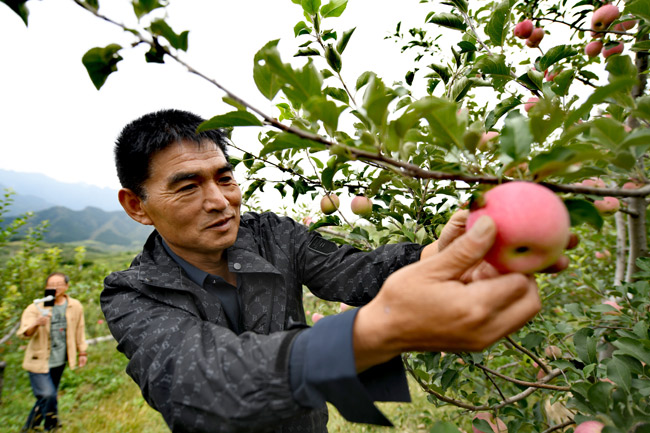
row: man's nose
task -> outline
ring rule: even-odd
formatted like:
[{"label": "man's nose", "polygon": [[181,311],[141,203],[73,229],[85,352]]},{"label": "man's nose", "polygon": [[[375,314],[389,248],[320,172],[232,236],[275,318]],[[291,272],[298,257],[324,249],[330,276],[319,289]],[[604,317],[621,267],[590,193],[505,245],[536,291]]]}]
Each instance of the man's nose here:
[{"label": "man's nose", "polygon": [[204,207],[205,211],[209,212],[214,210],[221,211],[225,210],[229,205],[229,201],[222,191],[219,185],[213,182],[211,182],[206,186],[205,190],[204,203]]}]

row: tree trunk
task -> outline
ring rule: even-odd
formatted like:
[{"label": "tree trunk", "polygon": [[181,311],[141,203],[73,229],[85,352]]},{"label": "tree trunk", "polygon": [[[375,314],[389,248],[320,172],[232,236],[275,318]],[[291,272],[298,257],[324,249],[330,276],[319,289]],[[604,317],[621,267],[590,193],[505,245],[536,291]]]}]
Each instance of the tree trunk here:
[{"label": "tree trunk", "polygon": [[636,264],[636,260],[640,257],[644,257],[648,255],[647,233],[645,221],[646,221],[646,209],[647,205],[645,197],[633,197],[629,199],[629,210],[636,215],[628,215],[629,250],[626,277],[626,282],[633,282],[633,276],[638,270]]},{"label": "tree trunk", "polygon": [[616,232],[616,262],[614,282],[615,286],[621,285],[624,280],[626,271],[627,243],[626,223],[625,218],[622,212],[618,212],[615,214]]}]

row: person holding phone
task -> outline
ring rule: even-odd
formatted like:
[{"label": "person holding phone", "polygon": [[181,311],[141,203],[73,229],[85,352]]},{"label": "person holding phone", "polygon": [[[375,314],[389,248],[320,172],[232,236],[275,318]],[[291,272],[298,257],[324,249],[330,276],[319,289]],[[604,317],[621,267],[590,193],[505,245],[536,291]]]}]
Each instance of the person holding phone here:
[{"label": "person holding phone", "polygon": [[42,423],[45,431],[56,430],[60,425],[58,420],[57,394],[60,381],[67,362],[71,369],[85,366],[87,362],[87,344],[85,338],[85,321],[81,303],[66,294],[69,284],[68,276],[60,272],[55,272],[46,277],[45,298],[36,300],[24,310],[17,336],[30,340],[24,355],[23,368],[28,371],[32,390],[37,399],[21,432],[31,432]]}]

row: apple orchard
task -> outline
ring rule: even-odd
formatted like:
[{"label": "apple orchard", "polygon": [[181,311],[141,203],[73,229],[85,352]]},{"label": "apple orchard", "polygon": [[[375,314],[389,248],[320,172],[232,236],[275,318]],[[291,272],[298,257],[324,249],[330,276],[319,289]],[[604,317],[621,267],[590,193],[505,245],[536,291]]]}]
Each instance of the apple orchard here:
[{"label": "apple orchard", "polygon": [[[432,432],[482,431],[535,432],[650,432],[650,263],[647,243],[648,159],[650,144],[650,101],[647,84],[650,19],[650,0],[617,1],[426,1],[429,13],[421,17],[421,27],[404,28],[396,21],[389,38],[401,47],[405,65],[400,82],[385,82],[380,69],[355,76],[346,75],[346,48],[355,38],[355,28],[340,28],[336,19],[345,13],[348,0],[282,0],[282,8],[302,8],[305,17],[294,25],[293,56],[280,53],[277,40],[270,41],[255,54],[253,74],[259,92],[275,104],[273,112],[263,112],[239,97],[235,89],[223,89],[218,77],[184,62],[189,29],[172,29],[160,12],[166,2],[132,0],[140,25],[137,29],[121,26],[119,17],[106,17],[97,1],[74,0],[81,8],[132,33],[133,45],[148,45],[147,62],[178,63],[221,90],[232,111],[214,114],[201,128],[259,127],[257,151],[234,142],[233,163],[243,175],[244,198],[253,209],[256,198],[271,191],[299,204],[287,213],[341,243],[351,243],[362,249],[399,241],[433,242],[452,213],[482,201],[489,188],[514,181],[535,182],[550,190],[568,212],[568,223],[581,242],[567,252],[570,268],[557,274],[537,274],[544,310],[524,328],[481,353],[412,353],[404,356],[405,367],[429,397],[432,406],[426,427]],[[82,60],[98,90],[116,69],[127,47],[111,44],[89,50]],[[542,229],[545,202],[533,194],[501,205],[531,207],[528,217],[508,222],[510,228],[522,228],[541,243],[555,234],[555,224]],[[4,1],[28,23],[26,1]],[[318,317],[338,311],[338,307],[320,303]],[[352,218],[342,203],[353,198]]]}]

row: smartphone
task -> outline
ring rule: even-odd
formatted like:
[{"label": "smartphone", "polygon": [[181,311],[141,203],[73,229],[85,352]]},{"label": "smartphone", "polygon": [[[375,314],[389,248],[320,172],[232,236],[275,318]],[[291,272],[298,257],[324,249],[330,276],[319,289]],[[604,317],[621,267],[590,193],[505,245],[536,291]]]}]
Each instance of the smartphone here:
[{"label": "smartphone", "polygon": [[52,299],[49,301],[44,302],[44,306],[54,306],[54,299],[56,295],[56,289],[50,288],[46,288],[44,294],[45,297],[52,295]]}]

